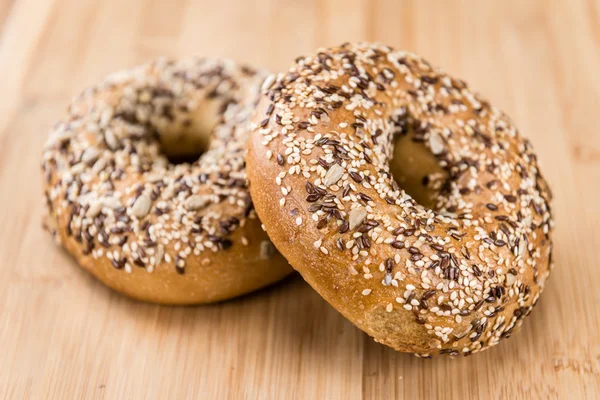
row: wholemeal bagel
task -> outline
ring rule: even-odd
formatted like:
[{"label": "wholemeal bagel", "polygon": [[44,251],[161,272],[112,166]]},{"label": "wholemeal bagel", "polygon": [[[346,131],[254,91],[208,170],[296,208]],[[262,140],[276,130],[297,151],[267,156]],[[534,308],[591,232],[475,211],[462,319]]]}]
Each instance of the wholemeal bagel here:
[{"label": "wholemeal bagel", "polygon": [[[540,172],[530,143],[521,137],[508,117],[469,89],[465,83],[434,69],[421,57],[381,45],[349,44],[319,51],[316,55],[299,58],[287,73],[269,78],[252,121],[247,159],[250,190],[258,214],[275,246],[323,297],[353,323],[380,342],[398,350],[426,357],[438,354],[467,355],[486,348],[509,336],[535,305],[551,268],[551,238],[550,192]],[[391,177],[390,163],[397,179],[402,187]]]},{"label": "wholemeal bagel", "polygon": [[[132,70],[110,76],[102,83],[85,91],[71,103],[67,116],[53,127],[43,151],[44,194],[47,211],[43,224],[83,267],[109,286],[131,297],[146,301],[171,304],[193,304],[223,300],[249,292],[278,280],[291,272],[291,268],[274,248],[261,228],[246,187],[244,155],[247,136],[247,124],[266,73],[225,60],[188,59],[177,61],[160,60]],[[195,153],[197,161],[172,164],[167,157],[188,157]],[[208,150],[198,158],[198,152],[203,148]]]}]

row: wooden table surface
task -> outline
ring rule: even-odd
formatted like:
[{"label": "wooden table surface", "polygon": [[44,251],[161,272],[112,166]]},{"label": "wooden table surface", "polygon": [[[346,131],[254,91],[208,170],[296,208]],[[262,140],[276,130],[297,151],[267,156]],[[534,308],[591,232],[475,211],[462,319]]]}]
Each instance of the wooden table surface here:
[{"label": "wooden table surface", "polygon": [[[600,244],[600,98],[600,1],[590,0],[432,1],[314,0],[206,1],[182,0],[0,0],[0,399],[267,398],[279,399],[354,398],[597,398],[600,394],[600,269],[598,251]],[[423,54],[435,64],[464,79],[511,115],[524,134],[532,139],[554,192],[556,268],[541,300],[518,334],[491,350],[467,358],[422,360],[378,345],[331,308],[298,275],[252,295],[217,305],[183,308],[154,306],[131,301],[107,289],[77,266],[40,228],[41,204],[40,151],[50,126],[64,111],[71,96],[110,72],[161,56],[205,55],[230,57],[275,69],[285,69],[297,55],[312,53],[316,47],[356,40],[375,40]]]}]

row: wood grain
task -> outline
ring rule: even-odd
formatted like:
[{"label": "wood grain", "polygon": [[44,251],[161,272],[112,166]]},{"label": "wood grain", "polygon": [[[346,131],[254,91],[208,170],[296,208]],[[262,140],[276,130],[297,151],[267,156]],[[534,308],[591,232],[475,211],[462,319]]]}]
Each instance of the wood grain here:
[{"label": "wood grain", "polygon": [[[537,0],[482,1],[314,0],[200,1],[122,0],[0,0],[0,313],[0,399],[137,398],[323,398],[358,399],[425,398],[598,398],[600,389],[600,265],[596,251],[600,243],[600,124],[596,118],[600,101],[600,2],[596,0],[551,1]],[[296,57],[320,46],[361,39],[375,40],[423,54],[435,64],[468,81],[512,116],[523,133],[532,139],[554,192],[556,268],[541,300],[519,334],[491,350],[467,358],[423,360],[379,346],[345,320],[296,275],[273,287],[234,301],[204,307],[170,308],[137,303],[111,292],[77,267],[40,228],[40,152],[49,127],[77,92],[109,72],[161,56],[204,55],[223,56],[283,70]]]}]

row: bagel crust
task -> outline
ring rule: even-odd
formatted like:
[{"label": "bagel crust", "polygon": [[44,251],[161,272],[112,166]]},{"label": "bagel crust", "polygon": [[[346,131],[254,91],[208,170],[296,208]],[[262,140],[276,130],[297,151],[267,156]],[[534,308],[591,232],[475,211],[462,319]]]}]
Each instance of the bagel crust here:
[{"label": "bagel crust", "polygon": [[[193,59],[173,61],[162,59],[135,69],[112,75],[100,84],[84,91],[70,106],[66,117],[54,126],[43,151],[44,192],[46,211],[44,227],[76,258],[80,265],[110,287],[136,299],[167,304],[193,304],[219,301],[249,292],[281,279],[293,270],[283,257],[276,252],[257,219],[246,185],[244,154],[247,137],[247,124],[266,73],[225,60]],[[179,155],[199,146],[207,147],[206,152],[194,163],[171,164],[162,150]]]},{"label": "bagel crust", "polygon": [[[468,355],[487,348],[510,336],[536,303],[551,269],[551,238],[550,191],[540,172],[530,143],[521,137],[508,117],[457,79],[435,69],[419,56],[380,45],[360,43],[319,50],[316,55],[298,58],[288,72],[268,79],[251,124],[247,165],[254,205],[273,243],[305,280],[350,321],[380,342],[397,350],[427,357],[439,354]],[[390,162],[401,163],[406,160],[392,160],[395,137],[407,135],[410,130],[413,142],[425,147],[444,173],[432,209],[419,204],[398,185],[390,173]],[[414,163],[426,163],[415,155]]]}]

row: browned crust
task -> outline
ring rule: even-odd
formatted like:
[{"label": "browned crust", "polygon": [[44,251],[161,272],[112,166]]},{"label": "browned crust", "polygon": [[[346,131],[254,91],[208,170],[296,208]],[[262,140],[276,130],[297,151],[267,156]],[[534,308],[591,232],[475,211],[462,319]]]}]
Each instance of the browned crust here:
[{"label": "browned crust", "polygon": [[[107,258],[95,259],[89,255],[83,254],[81,244],[65,232],[66,221],[64,219],[58,222],[60,227],[55,233],[61,244],[83,268],[109,287],[127,296],[138,300],[155,303],[173,305],[185,305],[211,303],[230,299],[262,288],[280,280],[292,272],[286,260],[276,250],[267,260],[261,254],[261,243],[270,242],[257,219],[252,220],[244,228],[233,233],[230,238],[235,244],[227,251],[216,252],[202,257],[190,257],[186,264],[186,273],[182,275],[175,272],[174,262],[166,263],[149,274],[144,268],[134,267],[130,274],[121,269],[116,269]],[[253,239],[246,247],[240,241],[241,234]],[[202,264],[205,259],[209,260],[209,264]]]},{"label": "browned crust", "polygon": [[[43,152],[44,192],[47,211],[43,225],[75,258],[80,265],[108,286],[131,297],[145,301],[168,304],[197,304],[229,299],[265,286],[282,278],[293,271],[283,257],[276,252],[256,217],[246,185],[243,155],[247,138],[246,127],[264,72],[237,65],[227,60],[189,59],[174,61],[162,60],[109,77],[102,83],[85,91],[73,101],[66,116],[54,126]],[[208,150],[193,164],[171,165],[160,152],[165,150],[177,153],[208,142]]]},{"label": "browned crust", "polygon": [[[482,350],[511,335],[535,305],[551,267],[549,192],[529,143],[522,139],[508,118],[460,82],[432,68],[418,56],[377,45],[351,44],[319,51],[319,56],[300,58],[287,74],[280,74],[264,94],[253,118],[247,161],[250,190],[257,212],[274,244],[306,281],[343,315],[378,341],[399,350],[425,356],[440,354],[465,355]],[[386,118],[397,108],[404,108],[415,124],[431,124],[420,134],[451,178],[447,194],[440,195],[434,211],[421,206],[395,187],[388,173],[391,142]],[[346,110],[351,101],[342,97],[340,105],[329,95],[347,84],[353,64],[356,72],[366,68],[372,78],[360,73],[365,86],[352,89],[350,95],[379,100],[385,128],[378,145],[372,139],[377,118],[372,107]],[[367,219],[378,223],[380,242],[373,236],[376,229],[364,227],[370,245],[355,258],[347,248],[337,249],[338,238],[347,245],[359,229],[338,232],[349,219],[349,209],[371,207]],[[306,181],[338,199],[338,216],[321,224],[311,218],[315,215],[319,221],[328,215],[308,208],[325,201],[323,195],[312,196]],[[365,187],[348,175],[351,168],[367,181],[369,175],[383,178],[381,188]],[[480,163],[472,165],[475,186],[466,175],[455,174],[467,157],[478,157]],[[331,186],[320,184],[335,162],[343,167],[343,176]],[[327,156],[326,150],[333,154],[350,154],[349,158],[333,156],[326,167],[310,163]],[[370,149],[351,153],[350,139]],[[317,135],[341,141],[330,145],[317,143]],[[461,121],[476,120],[475,129],[465,129]],[[314,120],[310,113],[319,107],[327,111]],[[382,79],[383,67],[392,70],[394,78]],[[357,188],[344,197],[342,189],[351,183]],[[443,144],[431,143],[434,132],[443,137]],[[370,201],[356,200],[357,191],[369,195]],[[448,104],[453,98],[462,104],[455,110]],[[411,87],[419,79],[428,90]],[[346,71],[339,76],[329,79],[330,71]],[[403,249],[391,246],[402,238]],[[282,166],[275,155],[284,154]],[[422,101],[431,103],[429,108],[421,107]],[[335,145],[343,147],[347,153],[334,149]],[[316,92],[326,94],[314,101]],[[364,161],[366,152],[373,163]],[[300,154],[295,160],[287,154]],[[350,67],[342,67],[341,58]],[[476,222],[483,230],[473,228]]]}]

